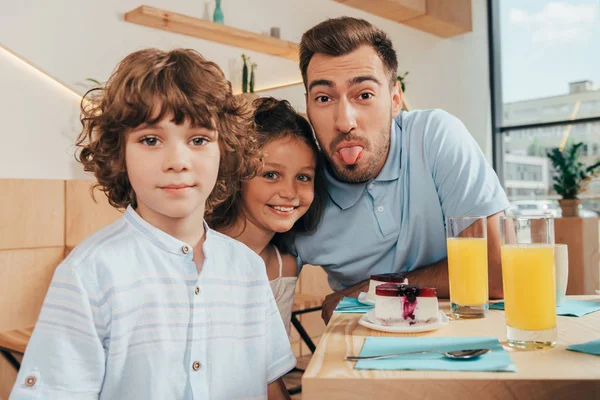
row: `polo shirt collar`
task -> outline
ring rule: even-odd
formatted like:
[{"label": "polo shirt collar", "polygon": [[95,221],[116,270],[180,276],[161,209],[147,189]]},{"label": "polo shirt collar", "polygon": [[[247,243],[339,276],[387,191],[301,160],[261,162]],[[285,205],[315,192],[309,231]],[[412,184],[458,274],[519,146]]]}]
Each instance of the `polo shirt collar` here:
[{"label": "polo shirt collar", "polygon": [[[358,201],[363,193],[368,182],[362,183],[348,183],[340,181],[333,176],[329,168],[325,167],[325,180],[327,190],[332,200],[343,210],[347,209],[355,205]],[[391,181],[396,180],[400,177],[401,128],[400,124],[401,114],[392,121],[389,153],[386,161],[380,173],[374,180],[377,181]]]}]

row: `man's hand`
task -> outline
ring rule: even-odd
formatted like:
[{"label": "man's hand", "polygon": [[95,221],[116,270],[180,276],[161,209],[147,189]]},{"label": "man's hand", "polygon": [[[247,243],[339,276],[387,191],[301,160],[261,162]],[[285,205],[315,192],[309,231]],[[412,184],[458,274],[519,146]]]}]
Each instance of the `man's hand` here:
[{"label": "man's hand", "polygon": [[348,288],[331,294],[326,297],[322,305],[322,317],[325,323],[328,324],[334,310],[343,297],[352,297],[356,298],[362,292],[367,292],[369,285],[369,280],[366,280]]}]

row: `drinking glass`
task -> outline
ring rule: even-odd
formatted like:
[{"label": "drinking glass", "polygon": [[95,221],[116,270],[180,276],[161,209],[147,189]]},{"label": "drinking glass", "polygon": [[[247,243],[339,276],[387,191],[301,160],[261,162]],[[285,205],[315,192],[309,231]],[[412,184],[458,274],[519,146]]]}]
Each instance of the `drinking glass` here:
[{"label": "drinking glass", "polygon": [[451,313],[454,318],[484,318],[488,312],[488,268],[487,245],[487,224],[486,217],[462,216],[460,217],[447,217],[446,223],[449,283],[451,306]]},{"label": "drinking glass", "polygon": [[554,237],[554,219],[546,216],[513,216],[511,217],[501,217],[501,235],[502,245],[501,250],[505,313],[507,328],[507,340],[509,345],[516,348],[541,349],[555,346],[557,337],[556,322],[555,260]]}]

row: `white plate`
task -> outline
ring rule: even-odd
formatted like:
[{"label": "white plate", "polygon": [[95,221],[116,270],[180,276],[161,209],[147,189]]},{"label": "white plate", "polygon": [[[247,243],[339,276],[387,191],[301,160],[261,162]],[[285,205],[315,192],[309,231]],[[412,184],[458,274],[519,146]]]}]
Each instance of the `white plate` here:
[{"label": "white plate", "polygon": [[375,305],[375,301],[368,299],[368,293],[362,292],[358,295],[357,301],[365,305],[373,306]]},{"label": "white plate", "polygon": [[434,322],[424,324],[406,325],[397,325],[393,326],[381,325],[374,322],[374,310],[370,310],[360,318],[358,322],[359,324],[368,328],[380,331],[396,333],[409,333],[424,332],[434,330],[446,325],[449,323],[447,315],[441,310],[438,311],[439,315],[438,320]]},{"label": "white plate", "polygon": [[600,290],[597,289],[596,292],[599,296],[600,294]]}]

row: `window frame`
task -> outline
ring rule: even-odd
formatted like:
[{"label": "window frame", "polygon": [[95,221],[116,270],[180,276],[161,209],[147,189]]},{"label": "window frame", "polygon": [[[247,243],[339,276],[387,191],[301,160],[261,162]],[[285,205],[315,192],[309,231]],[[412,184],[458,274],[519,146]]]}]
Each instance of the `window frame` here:
[{"label": "window frame", "polygon": [[489,68],[492,136],[492,145],[493,167],[497,174],[503,187],[505,186],[505,182],[503,162],[504,147],[503,142],[504,135],[511,131],[558,126],[574,125],[600,121],[600,116],[576,119],[559,120],[555,121],[517,125],[503,126],[503,102],[502,89],[501,56],[500,13],[500,0],[487,0],[488,45]]}]

